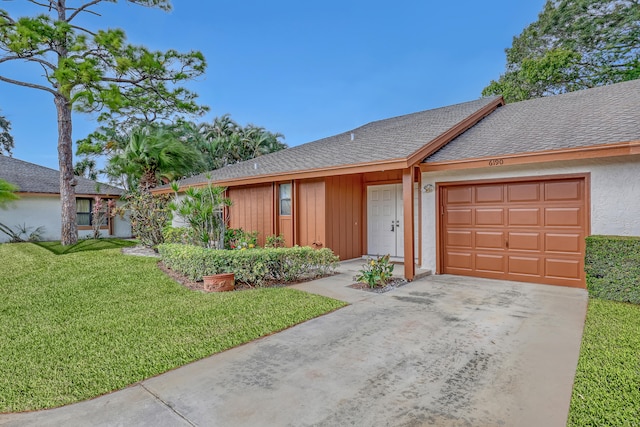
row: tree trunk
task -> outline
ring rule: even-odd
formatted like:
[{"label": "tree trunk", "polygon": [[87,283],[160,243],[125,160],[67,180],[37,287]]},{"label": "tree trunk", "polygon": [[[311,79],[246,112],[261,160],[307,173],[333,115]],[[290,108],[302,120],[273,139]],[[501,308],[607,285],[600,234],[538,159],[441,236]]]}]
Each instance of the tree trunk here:
[{"label": "tree trunk", "polygon": [[72,133],[71,103],[62,95],[58,95],[54,97],[58,119],[58,152],[60,176],[61,223],[61,245],[71,245],[77,243],[78,239],[75,188],[77,180],[73,172]]},{"label": "tree trunk", "polygon": [[140,179],[139,184],[139,191],[144,192],[150,193],[150,190],[158,185],[158,180],[156,176],[155,170],[151,169],[145,169]]}]

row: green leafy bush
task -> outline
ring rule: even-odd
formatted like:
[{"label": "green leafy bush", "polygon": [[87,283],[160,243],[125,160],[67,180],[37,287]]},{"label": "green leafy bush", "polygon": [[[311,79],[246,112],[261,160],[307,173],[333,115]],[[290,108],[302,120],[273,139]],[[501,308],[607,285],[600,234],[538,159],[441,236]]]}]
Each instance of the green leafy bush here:
[{"label": "green leafy bush", "polygon": [[271,235],[266,237],[265,246],[265,247],[270,248],[278,248],[285,247],[286,244],[284,236],[281,234],[277,235]]},{"label": "green leafy bush", "polygon": [[238,249],[247,248],[247,249],[256,247],[257,245],[258,231],[251,232],[247,232],[240,228],[234,229],[232,228],[225,231],[225,240],[224,245],[225,249]]},{"label": "green leafy bush", "polygon": [[371,289],[377,286],[384,287],[392,278],[394,266],[390,261],[390,255],[386,255],[378,258],[368,260],[367,262],[359,272],[360,273],[356,278],[357,281],[368,284]]},{"label": "green leafy bush", "polygon": [[116,214],[123,216],[128,212],[130,216],[130,220],[133,234],[139,240],[142,245],[149,247],[154,247],[163,242],[163,229],[170,220],[171,213],[168,206],[172,196],[167,194],[153,195],[145,191],[133,191],[125,197],[126,203],[115,210]]},{"label": "green leafy bush", "polygon": [[236,281],[254,286],[262,286],[271,281],[287,283],[324,276],[334,272],[337,266],[338,258],[331,250],[326,248],[318,250],[307,247],[281,248],[258,248],[251,250],[216,250],[191,245],[171,244],[163,244],[157,247],[165,265],[173,270],[177,271],[193,280],[202,280],[202,276],[230,272],[234,272]]},{"label": "green leafy bush", "polygon": [[591,236],[586,238],[586,247],[585,268],[587,280],[587,288],[591,296],[610,300],[640,304],[640,237],[604,236]]},{"label": "green leafy bush", "polygon": [[188,227],[180,227],[166,226],[163,230],[164,243],[192,244],[195,244],[195,240],[192,229]]},{"label": "green leafy bush", "polygon": [[215,186],[209,181],[206,187],[196,188],[192,187],[187,189],[184,193],[181,199],[178,194],[179,187],[177,183],[172,183],[172,188],[175,193],[175,199],[168,207],[187,224],[192,230],[197,243],[205,247],[212,248],[221,248],[224,243],[224,234],[226,219],[224,216],[225,208],[231,205],[231,200],[223,196],[226,190],[224,187]]}]

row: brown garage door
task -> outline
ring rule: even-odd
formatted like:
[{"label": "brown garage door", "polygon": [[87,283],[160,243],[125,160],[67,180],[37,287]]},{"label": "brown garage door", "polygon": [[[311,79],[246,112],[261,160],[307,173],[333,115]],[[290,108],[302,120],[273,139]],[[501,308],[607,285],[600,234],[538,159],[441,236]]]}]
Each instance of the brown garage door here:
[{"label": "brown garage door", "polygon": [[440,192],[441,214],[441,264],[443,273],[577,287],[585,287],[584,276],[584,241],[587,231],[588,216],[585,177],[510,182],[443,185]]}]

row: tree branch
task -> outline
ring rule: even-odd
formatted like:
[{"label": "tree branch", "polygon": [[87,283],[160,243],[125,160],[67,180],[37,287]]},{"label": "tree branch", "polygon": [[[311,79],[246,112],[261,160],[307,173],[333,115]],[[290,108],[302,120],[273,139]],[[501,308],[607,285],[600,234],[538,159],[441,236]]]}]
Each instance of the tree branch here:
[{"label": "tree branch", "polygon": [[15,25],[16,22],[7,14],[1,12],[4,12],[0,10],[0,16],[8,21],[10,25]]},{"label": "tree branch", "polygon": [[60,94],[54,90],[45,86],[35,84],[16,80],[8,78],[5,77],[0,75],[0,81],[4,81],[4,82],[17,85],[36,89],[48,92],[54,95],[54,96],[58,96]]},{"label": "tree branch", "polygon": [[[71,22],[76,16],[84,11],[85,11],[89,12],[98,16],[101,16],[97,13],[86,9],[91,6],[95,5],[103,1],[104,0],[92,0],[76,9],[66,20],[67,23]],[[69,9],[72,10],[74,9]]]},{"label": "tree branch", "polygon": [[49,2],[49,4],[46,4],[40,3],[34,0],[27,0],[31,3],[39,6],[44,7],[51,9],[53,6],[51,4],[55,2]]},{"label": "tree branch", "polygon": [[55,71],[56,67],[51,63],[42,59],[30,55],[28,56],[17,56],[7,56],[0,59],[0,64],[13,60],[25,60],[30,62],[34,62],[50,68],[50,69]]},{"label": "tree branch", "polygon": [[80,31],[84,32],[90,35],[95,37],[97,33],[92,32],[89,30],[85,28],[73,25],[69,25],[72,26],[70,27],[79,31]]}]

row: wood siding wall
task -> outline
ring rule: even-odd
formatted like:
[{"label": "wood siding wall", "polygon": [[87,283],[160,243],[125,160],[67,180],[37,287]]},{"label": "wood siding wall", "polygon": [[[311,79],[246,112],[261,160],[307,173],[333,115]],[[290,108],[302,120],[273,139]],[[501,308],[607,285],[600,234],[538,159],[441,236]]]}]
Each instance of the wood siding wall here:
[{"label": "wood siding wall", "polygon": [[386,183],[400,183],[402,180],[402,170],[390,170],[392,171],[375,172],[367,173],[363,174],[364,178],[364,182],[368,184],[373,183],[383,184]]},{"label": "wood siding wall", "polygon": [[228,192],[232,203],[229,209],[231,228],[241,228],[247,232],[258,231],[258,245],[264,246],[266,236],[274,234],[274,211],[275,213],[273,186],[272,184],[265,184],[256,186],[230,188]]},{"label": "wood siding wall", "polygon": [[326,208],[326,246],[332,249],[342,260],[356,258],[363,255],[363,213],[363,176],[359,174],[328,177],[325,182]]},{"label": "wood siding wall", "polygon": [[301,246],[308,246],[316,248],[320,248],[325,247],[326,243],[325,190],[325,184],[324,179],[298,181],[297,189],[297,218],[296,243]]}]

